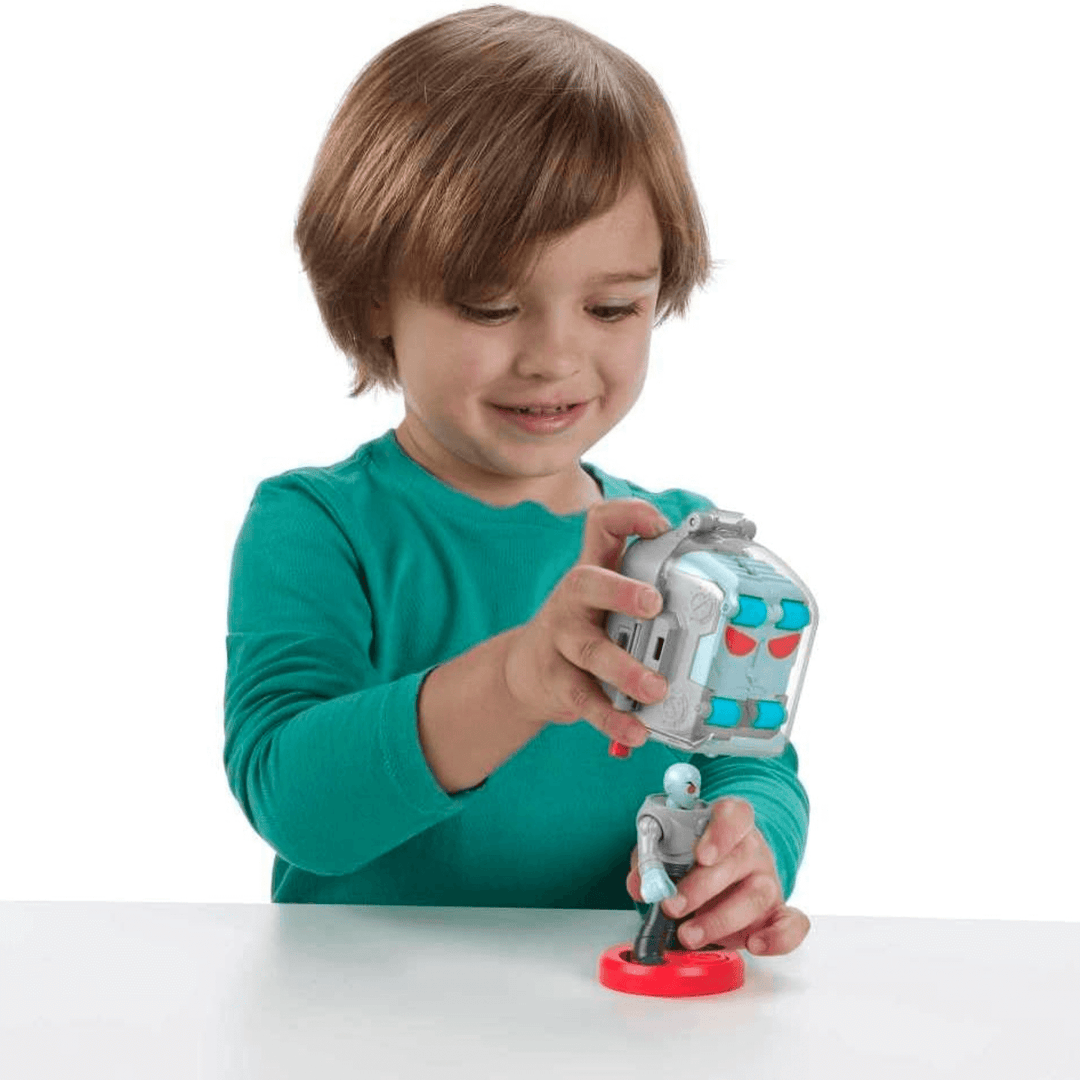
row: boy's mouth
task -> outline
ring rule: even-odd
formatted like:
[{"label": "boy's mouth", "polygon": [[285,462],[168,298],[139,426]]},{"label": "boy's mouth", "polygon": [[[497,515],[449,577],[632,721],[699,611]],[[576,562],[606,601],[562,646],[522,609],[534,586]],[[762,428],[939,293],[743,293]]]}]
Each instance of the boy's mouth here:
[{"label": "boy's mouth", "polygon": [[540,415],[545,416],[562,414],[570,410],[580,403],[571,403],[562,405],[496,406],[502,409],[524,415]]},{"label": "boy's mouth", "polygon": [[562,404],[493,405],[501,414],[521,429],[537,434],[552,434],[565,429],[574,423],[587,407],[588,401]]}]

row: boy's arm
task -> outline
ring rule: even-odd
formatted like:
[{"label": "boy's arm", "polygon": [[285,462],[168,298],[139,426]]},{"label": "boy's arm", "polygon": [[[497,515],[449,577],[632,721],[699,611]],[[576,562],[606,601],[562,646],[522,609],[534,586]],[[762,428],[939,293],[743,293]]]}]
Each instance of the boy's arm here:
[{"label": "boy's arm", "polygon": [[[450,793],[441,781],[439,758],[430,763],[419,729],[418,699],[434,714],[434,743],[458,736],[462,716],[485,717],[500,725],[485,754],[470,759],[470,786],[474,787],[536,732],[503,713],[490,656],[476,654],[481,648],[498,649],[497,638],[447,664],[381,682],[372,662],[373,620],[357,556],[342,530],[299,480],[285,476],[259,485],[234,549],[229,597],[225,702],[225,763],[230,787],[256,831],[289,863],[314,874],[347,874],[461,810],[471,792]],[[433,672],[439,677],[428,695],[426,684]]]},{"label": "boy's arm", "polygon": [[433,669],[423,683],[417,705],[419,739],[430,770],[442,788],[452,794],[478,786],[499,766],[546,726],[517,716],[518,705],[510,695],[505,680],[506,651],[516,630],[510,630],[484,641],[456,658]]}]

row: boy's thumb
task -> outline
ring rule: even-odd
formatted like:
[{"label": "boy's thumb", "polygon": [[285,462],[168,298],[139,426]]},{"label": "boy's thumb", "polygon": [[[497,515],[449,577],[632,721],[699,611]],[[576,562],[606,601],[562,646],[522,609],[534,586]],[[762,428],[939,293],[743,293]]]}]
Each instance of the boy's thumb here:
[{"label": "boy's thumb", "polygon": [[635,535],[650,539],[669,531],[672,526],[660,511],[641,498],[607,500],[594,504],[587,512],[579,563],[598,566],[618,571],[627,537]]}]

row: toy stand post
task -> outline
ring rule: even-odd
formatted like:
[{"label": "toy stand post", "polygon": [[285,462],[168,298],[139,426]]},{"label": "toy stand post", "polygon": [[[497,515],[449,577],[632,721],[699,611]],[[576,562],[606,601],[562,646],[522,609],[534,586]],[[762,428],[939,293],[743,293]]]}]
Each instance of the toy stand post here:
[{"label": "toy stand post", "polygon": [[744,961],[736,950],[668,950],[662,964],[644,965],[634,962],[631,943],[627,942],[609,949],[601,956],[598,967],[598,981],[607,988],[621,992],[651,996],[674,997],[699,996],[722,993],[742,987],[744,980]]}]

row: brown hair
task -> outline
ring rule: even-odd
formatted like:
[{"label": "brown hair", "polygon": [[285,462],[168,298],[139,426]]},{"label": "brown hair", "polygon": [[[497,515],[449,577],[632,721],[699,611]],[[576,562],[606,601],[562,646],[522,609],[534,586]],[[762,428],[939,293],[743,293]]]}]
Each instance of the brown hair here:
[{"label": "brown hair", "polygon": [[424,302],[495,296],[526,279],[543,251],[538,239],[560,233],[608,210],[636,178],[645,181],[663,238],[658,326],[673,312],[683,317],[692,289],[709,281],[711,269],[706,225],[691,181],[680,136],[663,94],[648,73],[623,52],[567,21],[496,4],[455,13],[425,25],[392,43],[364,67],[340,103],[320,149],[297,216],[295,239],[325,325],[333,341],[350,359],[356,373],[350,398],[377,385],[391,390],[399,387],[391,338],[375,339],[371,322],[372,300],[386,297],[389,282],[397,277]]}]

